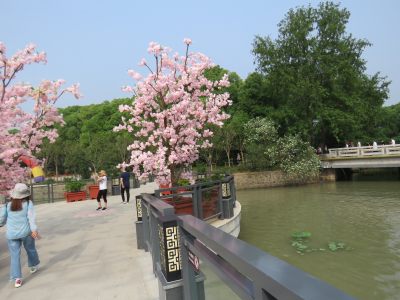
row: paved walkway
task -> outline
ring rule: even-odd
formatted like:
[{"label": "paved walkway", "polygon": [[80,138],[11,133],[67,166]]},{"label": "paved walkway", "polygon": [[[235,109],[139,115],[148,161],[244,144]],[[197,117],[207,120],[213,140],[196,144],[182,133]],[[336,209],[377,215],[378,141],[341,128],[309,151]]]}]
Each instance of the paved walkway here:
[{"label": "paved walkway", "polygon": [[37,243],[37,247],[41,262],[41,269],[35,274],[29,274],[26,259],[26,252],[22,250],[22,266],[24,279],[23,286],[17,290],[9,280],[9,257],[5,235],[5,228],[0,228],[0,299],[15,300],[35,300],[94,299],[98,300],[119,299],[158,299],[158,288],[157,281],[152,272],[151,256],[142,250],[137,250],[135,226],[136,215],[134,203],[134,196],[142,192],[153,192],[156,187],[155,183],[149,183],[138,189],[131,189],[131,203],[122,205],[120,196],[109,196],[109,209],[105,211],[96,211],[97,204],[95,200],[89,200],[70,203],[60,202],[35,206],[39,231],[42,237]]}]

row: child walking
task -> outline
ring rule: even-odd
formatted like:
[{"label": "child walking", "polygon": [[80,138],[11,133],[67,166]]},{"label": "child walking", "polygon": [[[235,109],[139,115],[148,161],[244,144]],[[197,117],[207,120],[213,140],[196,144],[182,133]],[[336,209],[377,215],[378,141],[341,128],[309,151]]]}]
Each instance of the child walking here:
[{"label": "child walking", "polygon": [[35,241],[39,236],[35,220],[35,215],[33,203],[30,199],[30,190],[27,185],[18,182],[10,193],[11,201],[2,207],[0,214],[0,226],[7,224],[7,229],[6,234],[10,255],[10,279],[14,281],[14,286],[17,288],[22,285],[22,278],[20,258],[21,246],[23,245],[26,251],[28,258],[28,266],[32,274],[36,272],[40,263],[37,251],[35,245]]}]

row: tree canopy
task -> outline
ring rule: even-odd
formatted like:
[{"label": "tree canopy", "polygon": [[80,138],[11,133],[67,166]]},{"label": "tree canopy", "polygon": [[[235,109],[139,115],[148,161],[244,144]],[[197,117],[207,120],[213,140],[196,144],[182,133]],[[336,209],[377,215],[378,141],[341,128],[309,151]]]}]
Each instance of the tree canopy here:
[{"label": "tree canopy", "polygon": [[[151,174],[155,175],[157,180],[160,184],[175,185],[182,178],[187,178],[185,168],[189,168],[198,159],[200,149],[206,149],[212,146],[209,141],[213,134],[212,126],[222,127],[224,121],[230,117],[221,109],[231,103],[229,93],[223,90],[230,85],[227,74],[222,75],[222,79],[210,80],[205,75],[205,71],[214,65],[205,54],[189,52],[190,39],[183,39],[186,46],[186,53],[183,57],[177,54],[171,55],[171,50],[154,42],[150,43],[148,51],[156,60],[153,68],[143,60],[141,65],[152,71],[143,80],[141,75],[131,69],[128,73],[138,82],[134,87],[127,86],[124,90],[134,92],[135,99],[132,105],[123,105],[119,107],[120,111],[129,114],[129,118],[122,118],[122,123],[113,130],[125,130],[132,134],[134,141],[129,147],[131,155],[129,161],[122,162],[122,166],[132,166],[135,174],[141,178],[146,178]],[[220,70],[214,69],[215,73]],[[210,77],[215,75],[210,73]]]},{"label": "tree canopy", "polygon": [[315,136],[315,144],[324,144],[333,145],[348,140],[371,138],[376,133],[372,130],[378,126],[380,109],[387,98],[389,82],[378,73],[371,76],[366,74],[366,62],[362,57],[364,50],[371,45],[366,39],[357,39],[345,30],[351,15],[349,11],[332,2],[322,2],[316,9],[310,6],[291,9],[279,24],[279,35],[274,41],[269,37],[256,36],[253,45],[253,50],[257,69],[265,78],[254,75],[253,84],[257,81],[268,96],[261,97],[266,106],[265,112],[271,112],[271,116],[280,126],[282,133],[299,134],[311,142]]},{"label": "tree canopy", "polygon": [[128,158],[127,146],[132,143],[132,139],[127,133],[113,133],[112,129],[119,124],[122,115],[118,109],[119,105],[131,103],[132,99],[116,99],[112,101],[106,101],[100,104],[94,104],[86,106],[71,106],[66,108],[60,109],[60,113],[63,115],[66,125],[58,129],[59,134],[59,138],[53,145],[46,143],[43,150],[39,154],[40,158],[45,158],[47,170],[56,173],[65,173],[80,174],[85,177],[89,177],[90,173],[100,169],[105,169],[107,173],[112,175],[118,172],[116,165]]},{"label": "tree canopy", "polygon": [[[54,142],[58,135],[54,125],[63,123],[62,117],[58,112],[55,106],[56,101],[65,93],[72,93],[76,98],[80,98],[78,83],[62,90],[62,87],[65,81],[60,79],[55,81],[47,80],[42,80],[40,84],[35,87],[29,84],[15,82],[17,76],[29,64],[46,62],[46,54],[43,52],[37,52],[35,45],[31,44],[27,45],[23,50],[18,51],[13,55],[7,58],[6,48],[5,44],[0,41],[0,153],[0,193],[4,194],[13,187],[15,183],[22,181],[28,177],[27,173],[20,163],[22,157],[26,157],[30,160],[36,160],[32,157],[40,150],[42,143],[46,140],[50,142]],[[27,102],[33,103],[33,112],[24,111],[21,106]]]}]

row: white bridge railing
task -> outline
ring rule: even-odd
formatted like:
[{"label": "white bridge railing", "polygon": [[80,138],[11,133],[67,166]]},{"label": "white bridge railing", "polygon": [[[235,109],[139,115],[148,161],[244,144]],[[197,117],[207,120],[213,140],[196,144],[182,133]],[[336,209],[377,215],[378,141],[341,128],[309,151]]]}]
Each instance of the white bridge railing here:
[{"label": "white bridge railing", "polygon": [[335,148],[329,149],[329,157],[369,157],[373,156],[394,155],[400,155],[400,144],[393,144],[389,145],[367,146],[357,147]]}]

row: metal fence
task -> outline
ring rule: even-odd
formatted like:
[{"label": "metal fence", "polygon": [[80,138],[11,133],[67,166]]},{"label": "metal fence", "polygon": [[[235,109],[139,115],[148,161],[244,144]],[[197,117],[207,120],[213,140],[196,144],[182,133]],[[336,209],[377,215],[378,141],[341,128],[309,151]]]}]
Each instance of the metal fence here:
[{"label": "metal fence", "polygon": [[34,184],[29,185],[31,190],[31,198],[35,203],[36,204],[48,203],[52,203],[60,201],[65,201],[64,195],[65,189],[65,184],[61,182],[59,183]]},{"label": "metal fence", "polygon": [[233,208],[235,205],[236,194],[235,196],[235,188],[233,176],[227,176],[222,179],[206,182],[200,182],[193,185],[182,187],[174,187],[155,190],[155,196],[163,200],[174,207],[176,214],[189,214],[203,220],[206,220],[218,217],[223,218],[229,218],[233,216]]},{"label": "metal fence", "polygon": [[[31,190],[31,197],[35,204],[52,203],[60,201],[65,201],[64,193],[65,191],[65,182],[47,182],[45,183],[40,183],[30,184],[29,186]],[[115,195],[120,194],[119,185],[119,178],[108,178],[108,193],[111,195]],[[131,188],[139,188],[140,184],[139,180],[134,177],[136,176],[131,176],[130,180],[130,184]],[[83,180],[86,185],[83,189],[87,194],[88,197],[89,191],[88,186],[95,184],[93,180]],[[8,199],[1,200],[5,202],[10,199]]]},{"label": "metal fence", "polygon": [[[278,299],[293,300],[307,299],[312,300],[349,300],[354,298],[318,279],[273,256],[230,235],[200,219],[195,212],[191,215],[179,215],[175,214],[176,207],[164,201],[167,197],[161,196],[161,190],[158,197],[148,194],[143,194],[136,197],[137,213],[136,229],[137,233],[137,247],[151,253],[153,264],[153,271],[159,282],[159,299],[179,299],[192,300],[205,299],[204,282],[204,276],[201,271],[201,264],[206,263],[216,275],[242,299],[253,299],[274,300]],[[200,197],[202,187],[193,187],[191,191],[192,199]],[[223,219],[225,214],[224,210],[231,208],[222,206],[222,210],[218,216]],[[229,189],[233,184],[233,178],[229,178]],[[201,209],[197,213],[201,217]],[[231,192],[231,198],[236,195]],[[193,201],[194,205],[198,199]]]}]

